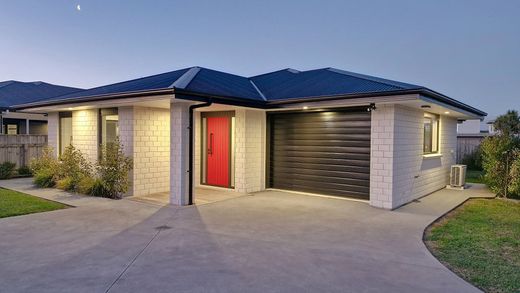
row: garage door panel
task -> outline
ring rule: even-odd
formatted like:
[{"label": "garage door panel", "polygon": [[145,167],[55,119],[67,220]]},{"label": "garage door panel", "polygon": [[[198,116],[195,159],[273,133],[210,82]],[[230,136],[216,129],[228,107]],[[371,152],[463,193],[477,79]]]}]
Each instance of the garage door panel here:
[{"label": "garage door panel", "polygon": [[278,162],[295,163],[315,164],[332,165],[342,165],[351,166],[366,167],[370,167],[370,162],[363,159],[359,160],[353,159],[349,159],[327,158],[307,158],[297,157],[277,156],[277,161],[270,164],[272,165]]},{"label": "garage door panel", "polygon": [[313,183],[318,184],[333,184],[331,183],[362,187],[364,186],[368,187],[369,185],[366,179],[355,179],[350,177],[346,177],[346,174],[341,174],[335,173],[334,175],[339,177],[335,177],[323,175],[318,175],[300,174],[302,170],[298,170],[299,173],[289,172],[285,172],[277,171],[273,173],[275,179],[276,181],[276,177],[282,177],[286,180],[290,182],[296,180],[303,180],[308,181],[309,184]]},{"label": "garage door panel", "polygon": [[287,128],[272,130],[272,135],[288,135],[295,134],[293,135],[314,134],[336,134],[340,135],[355,134],[370,134],[370,127],[365,127],[361,128],[357,127],[348,128],[350,127],[338,128],[324,128],[316,127],[312,128],[308,128]]},{"label": "garage door panel", "polygon": [[273,168],[305,169],[316,170],[325,170],[345,172],[351,172],[369,174],[370,171],[369,166],[358,166],[349,163],[348,165],[344,164],[338,164],[334,161],[333,164],[309,163],[304,163],[296,160],[292,162],[290,161],[279,161],[273,162]]},{"label": "garage door panel", "polygon": [[289,128],[299,129],[314,128],[336,128],[340,129],[345,128],[355,128],[359,127],[368,128],[370,127],[370,121],[328,121],[324,122],[305,122],[297,123],[287,123],[275,126],[274,130],[281,130]]},{"label": "garage door panel", "polygon": [[[350,172],[342,171],[328,170],[319,169],[319,177],[326,177],[324,178],[333,177],[343,178],[348,176],[348,178],[356,180],[351,182],[357,182],[357,179],[365,181],[369,179],[370,175],[366,173],[360,172]],[[288,177],[292,174],[305,175],[315,176],[317,170],[315,169],[300,168],[296,169],[292,168],[288,168],[273,166],[273,175],[279,175],[284,174],[284,176]],[[359,184],[365,186],[365,183],[362,182]],[[288,174],[286,175],[284,173]]]},{"label": "garage door panel", "polygon": [[350,196],[368,199],[370,176],[370,113],[364,112],[328,111],[315,113],[294,113],[290,114],[278,113],[269,115],[270,127],[270,147],[269,151],[270,159],[268,171],[270,187],[344,196]]},{"label": "garage door panel", "polygon": [[343,153],[366,154],[370,153],[369,147],[362,147],[342,146],[339,144],[341,146],[307,146],[303,145],[299,146],[297,145],[278,145],[274,148],[275,152],[280,151],[280,152],[289,151],[309,152],[332,153]]},{"label": "garage door panel", "polygon": [[317,146],[329,146],[334,145],[332,146],[347,147],[357,147],[370,148],[370,141],[356,140],[314,140],[292,139],[286,139],[288,140],[278,139],[273,140],[277,146],[308,146],[312,147]]},{"label": "garage door panel", "polygon": [[341,141],[365,141],[370,142],[370,133],[362,133],[332,134],[328,134],[318,131],[315,133],[307,133],[309,134],[304,133],[296,134],[292,133],[280,134],[274,134],[273,137],[274,140],[301,140],[322,141],[336,140]]},{"label": "garage door panel", "polygon": [[326,159],[349,159],[361,161],[365,161],[370,159],[370,154],[354,153],[342,153],[320,152],[314,152],[292,151],[279,151],[273,155],[273,159],[284,159],[284,157],[295,157],[303,159],[308,156],[312,156],[313,158]]},{"label": "garage door panel", "polygon": [[[292,184],[286,184],[280,183],[277,188],[280,189],[298,191],[313,193],[320,194],[324,194],[322,188],[318,187],[314,187],[306,185]],[[341,188],[339,189],[329,188],[326,195],[338,196],[345,197],[361,199],[366,199],[366,191],[357,192],[355,191],[344,191],[346,190]]]}]

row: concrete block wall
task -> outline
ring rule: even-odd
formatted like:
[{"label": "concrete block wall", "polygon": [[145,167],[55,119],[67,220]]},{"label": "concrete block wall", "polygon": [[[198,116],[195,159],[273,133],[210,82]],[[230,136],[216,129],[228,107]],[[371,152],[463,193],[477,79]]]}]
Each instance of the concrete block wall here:
[{"label": "concrete block wall", "polygon": [[377,207],[391,209],[392,207],[393,188],[394,184],[393,180],[394,160],[394,137],[395,107],[392,105],[378,105],[376,111],[371,112],[371,132],[370,185],[370,205]]},{"label": "concrete block wall", "polygon": [[235,116],[236,121],[235,136],[235,191],[242,193],[246,193],[258,191],[265,189],[265,152],[266,116],[265,111],[244,109],[237,109]]},{"label": "concrete block wall", "polygon": [[90,109],[86,110],[72,111],[72,135],[73,145],[78,149],[92,162],[97,161],[98,157],[98,148],[99,144],[98,139],[98,109]]},{"label": "concrete block wall", "polygon": [[170,193],[170,203],[176,205],[188,205],[188,171],[189,136],[188,130],[189,122],[189,104],[185,103],[172,103],[170,109]]},{"label": "concrete block wall", "polygon": [[435,156],[423,156],[423,131],[424,111],[399,105],[378,105],[376,111],[372,112],[371,165],[370,205],[390,209],[398,207],[413,200],[443,188],[448,183],[450,166],[455,163],[456,135],[456,119],[444,116],[440,117],[440,153]]},{"label": "concrete block wall", "polygon": [[393,207],[399,206],[443,188],[448,184],[449,178],[450,166],[456,162],[456,139],[457,119],[444,116],[440,116],[440,146],[438,155],[428,156],[423,155],[423,131],[424,112],[420,110],[396,105],[395,110],[396,123],[395,121],[394,170],[394,194]]},{"label": "concrete block wall", "polygon": [[[133,188],[134,196],[139,196],[169,191],[170,179],[170,113],[169,109],[152,108],[142,107],[134,107],[133,116],[133,158],[134,162],[133,177]],[[120,132],[121,137],[124,134]]]}]

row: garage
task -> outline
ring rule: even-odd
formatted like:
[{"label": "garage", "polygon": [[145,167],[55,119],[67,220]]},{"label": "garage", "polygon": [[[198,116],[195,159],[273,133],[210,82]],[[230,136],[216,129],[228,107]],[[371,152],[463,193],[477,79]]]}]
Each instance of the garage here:
[{"label": "garage", "polygon": [[268,128],[267,169],[267,186],[271,188],[362,199],[369,200],[370,170],[370,136],[371,112],[367,112],[365,107],[344,109],[309,112],[281,112],[269,113],[267,117]]}]

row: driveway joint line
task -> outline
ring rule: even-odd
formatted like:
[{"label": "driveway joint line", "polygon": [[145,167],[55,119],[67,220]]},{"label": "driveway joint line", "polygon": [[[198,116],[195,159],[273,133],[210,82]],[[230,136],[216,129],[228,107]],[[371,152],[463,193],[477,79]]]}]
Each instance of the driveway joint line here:
[{"label": "driveway joint line", "polygon": [[160,233],[163,230],[157,230],[157,231],[154,235],[149,241],[139,252],[132,260],[123,270],[118,276],[111,284],[107,289],[104,293],[108,293],[113,287],[121,278],[126,272],[134,263],[140,256],[149,246],[153,241]]}]

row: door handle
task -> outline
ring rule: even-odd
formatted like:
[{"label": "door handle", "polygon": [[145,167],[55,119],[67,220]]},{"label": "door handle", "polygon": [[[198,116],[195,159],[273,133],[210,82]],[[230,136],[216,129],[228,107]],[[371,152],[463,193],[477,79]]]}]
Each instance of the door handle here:
[{"label": "door handle", "polygon": [[210,138],[208,152],[209,155],[212,155],[213,151],[213,133],[210,133]]}]

